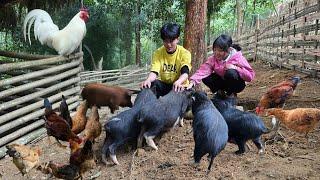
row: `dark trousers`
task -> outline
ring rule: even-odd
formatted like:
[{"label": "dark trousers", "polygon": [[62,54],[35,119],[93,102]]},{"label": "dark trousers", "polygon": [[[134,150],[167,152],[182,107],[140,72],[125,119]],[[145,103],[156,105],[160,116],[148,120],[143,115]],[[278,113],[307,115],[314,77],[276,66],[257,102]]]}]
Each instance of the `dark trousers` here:
[{"label": "dark trousers", "polygon": [[217,74],[213,73],[209,76],[203,79],[202,80],[205,85],[208,86],[213,93],[218,92],[216,91],[221,90],[226,91],[227,95],[235,94],[240,92],[246,87],[245,82],[240,76],[238,72],[234,69],[230,69],[226,71],[224,77],[222,77]]},{"label": "dark trousers", "polygon": [[158,97],[163,96],[167,94],[172,90],[173,86],[173,84],[168,84],[161,81],[157,79],[151,83],[151,88],[155,88],[155,90],[157,98],[160,98]]}]

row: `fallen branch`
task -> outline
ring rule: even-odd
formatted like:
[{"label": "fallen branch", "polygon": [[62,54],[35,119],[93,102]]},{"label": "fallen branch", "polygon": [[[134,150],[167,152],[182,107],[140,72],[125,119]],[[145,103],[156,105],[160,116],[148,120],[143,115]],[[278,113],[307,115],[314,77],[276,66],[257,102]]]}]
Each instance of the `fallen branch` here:
[{"label": "fallen branch", "polygon": [[305,159],[309,160],[314,161],[314,159],[308,156],[296,156],[295,158]]}]

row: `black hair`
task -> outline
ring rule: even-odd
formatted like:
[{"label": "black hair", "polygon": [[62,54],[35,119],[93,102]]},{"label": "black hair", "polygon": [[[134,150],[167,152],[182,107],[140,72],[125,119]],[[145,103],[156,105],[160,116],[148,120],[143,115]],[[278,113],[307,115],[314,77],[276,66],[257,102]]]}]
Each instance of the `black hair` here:
[{"label": "black hair", "polygon": [[174,23],[167,23],[163,25],[160,31],[161,35],[161,39],[164,40],[168,39],[173,40],[179,37],[180,35],[180,26],[178,24]]},{"label": "black hair", "polygon": [[226,52],[227,52],[230,47],[232,47],[236,49],[238,51],[242,50],[241,49],[241,47],[237,44],[233,44],[232,38],[228,35],[224,34],[222,34],[218,37],[217,37],[213,43],[213,48],[216,47],[220,48],[221,49]]}]

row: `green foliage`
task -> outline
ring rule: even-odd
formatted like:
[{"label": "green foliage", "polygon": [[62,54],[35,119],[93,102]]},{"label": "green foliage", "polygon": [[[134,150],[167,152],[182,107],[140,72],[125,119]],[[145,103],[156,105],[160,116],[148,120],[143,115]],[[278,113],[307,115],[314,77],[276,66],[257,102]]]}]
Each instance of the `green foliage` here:
[{"label": "green foliage", "polygon": [[[135,63],[135,28],[137,23],[141,23],[141,48],[142,64],[150,63],[151,58],[153,51],[162,45],[159,31],[162,25],[167,22],[175,22],[181,25],[182,33],[180,37],[180,42],[183,42],[183,34],[186,11],[186,1],[174,0],[84,0],[84,5],[89,7],[90,14],[90,18],[87,24],[87,33],[83,42],[91,49],[96,63],[103,57],[104,61],[103,65],[103,69],[113,69],[118,68]],[[22,33],[22,25],[26,10],[26,6],[19,4],[8,10],[7,13],[16,11],[21,18],[13,19],[18,20],[16,27],[12,27],[11,31],[0,31],[0,49],[15,51],[22,51],[41,54],[56,54],[56,52],[50,48],[42,45],[32,37],[32,46],[24,41]],[[235,4],[235,0],[208,0],[208,12],[211,16],[211,31],[215,36],[222,32],[231,31],[235,29],[236,25]],[[62,2],[61,0],[57,0],[50,2],[29,5],[28,7],[41,8],[47,11],[52,17],[55,24],[62,28],[68,24],[71,19],[78,11],[80,7],[79,1],[69,0],[67,4],[59,4],[58,8],[51,8],[55,3]],[[253,0],[243,0],[242,6],[245,11],[245,24],[253,24],[255,16],[259,13],[263,19],[273,8],[272,1],[256,0],[256,7],[253,6]],[[85,69],[92,70],[93,64],[87,51],[83,49],[85,54],[84,61]],[[138,5],[140,5],[141,13],[137,14]],[[281,0],[274,0],[275,4]],[[50,8],[46,8],[49,3]],[[39,0],[33,2],[40,2]]]},{"label": "green foliage", "polygon": [[[221,33],[230,32],[234,31],[236,27],[237,22],[236,7],[236,1],[234,0],[224,0],[226,1],[222,1],[216,6],[219,6],[215,10],[214,17],[211,24],[212,24],[213,28],[212,29],[212,33],[216,35],[216,36]],[[256,5],[253,4],[254,0],[247,0],[245,1],[243,0],[241,6],[242,4],[242,8],[244,11],[244,22],[246,25],[250,25],[252,26],[255,22],[256,18],[259,13],[260,17],[260,18],[264,18],[268,17],[270,13],[274,12],[274,8],[272,2],[272,1],[270,1],[256,0]],[[281,0],[272,0],[276,4],[283,1]]]}]

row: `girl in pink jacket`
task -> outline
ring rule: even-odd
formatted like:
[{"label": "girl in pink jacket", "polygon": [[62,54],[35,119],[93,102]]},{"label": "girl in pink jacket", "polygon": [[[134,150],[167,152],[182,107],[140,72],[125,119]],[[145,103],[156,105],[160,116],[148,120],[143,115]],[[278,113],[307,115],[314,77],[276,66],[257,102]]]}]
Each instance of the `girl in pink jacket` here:
[{"label": "girl in pink jacket", "polygon": [[253,80],[255,73],[241,52],[241,47],[237,46],[232,47],[232,39],[230,36],[222,34],[213,42],[213,55],[209,57],[206,62],[202,64],[198,70],[190,78],[190,85],[187,87],[190,88],[196,85],[200,84],[201,80],[207,86],[208,86],[213,93],[217,92],[219,90],[226,93],[227,96],[233,95],[236,96],[236,94],[242,91],[246,86],[245,82],[249,82]]}]

